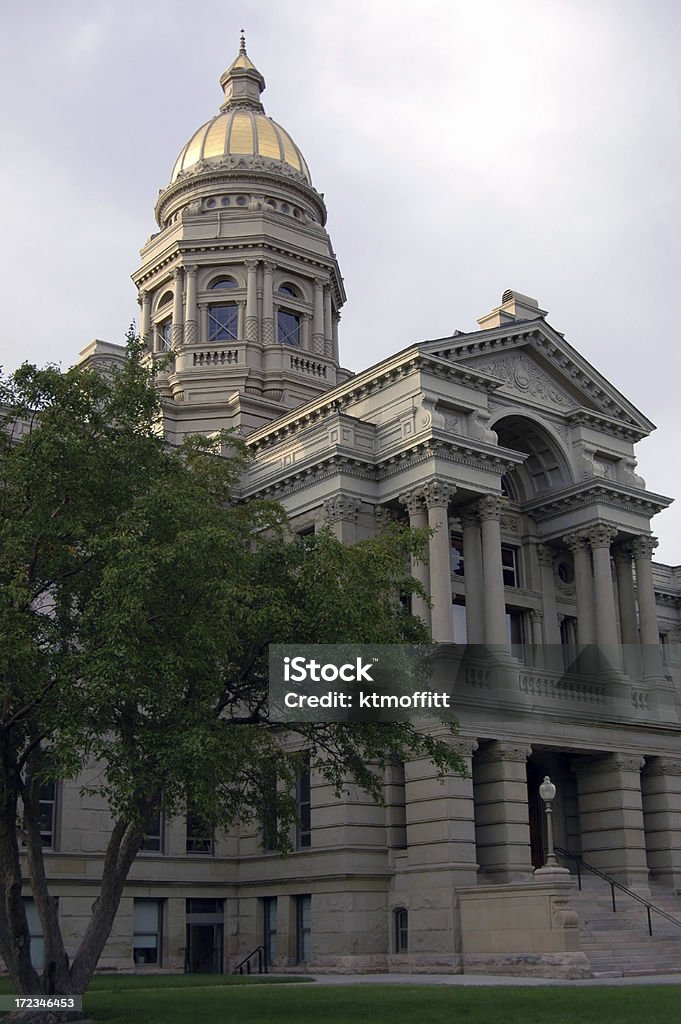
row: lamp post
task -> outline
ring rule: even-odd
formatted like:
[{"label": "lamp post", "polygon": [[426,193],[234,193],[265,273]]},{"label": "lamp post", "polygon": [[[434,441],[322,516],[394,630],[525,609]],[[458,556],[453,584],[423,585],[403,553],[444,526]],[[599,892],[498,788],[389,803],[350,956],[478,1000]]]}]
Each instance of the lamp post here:
[{"label": "lamp post", "polygon": [[551,781],[547,775],[539,787],[539,794],[545,805],[546,820],[547,828],[547,851],[545,859],[545,868],[555,868],[559,866],[555,856],[554,851],[552,816],[552,802],[556,795],[556,787]]}]

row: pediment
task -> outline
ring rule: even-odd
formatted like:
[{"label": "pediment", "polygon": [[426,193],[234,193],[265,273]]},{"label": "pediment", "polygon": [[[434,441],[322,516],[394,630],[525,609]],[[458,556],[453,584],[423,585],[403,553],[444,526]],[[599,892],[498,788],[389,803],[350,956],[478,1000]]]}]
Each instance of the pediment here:
[{"label": "pediment", "polygon": [[582,411],[617,421],[645,437],[655,426],[585,359],[554,329],[542,318],[428,342],[421,346],[422,351],[493,376],[503,381],[498,394],[505,394],[517,401],[569,415]]}]

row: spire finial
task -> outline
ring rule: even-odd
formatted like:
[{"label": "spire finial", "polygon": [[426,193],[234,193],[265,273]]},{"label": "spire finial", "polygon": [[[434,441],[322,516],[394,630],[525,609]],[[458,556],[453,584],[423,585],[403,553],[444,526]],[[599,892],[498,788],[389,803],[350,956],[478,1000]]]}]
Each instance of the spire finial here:
[{"label": "spire finial", "polygon": [[245,33],[243,27],[240,31],[240,46],[239,53],[245,55],[246,55],[246,48]]}]

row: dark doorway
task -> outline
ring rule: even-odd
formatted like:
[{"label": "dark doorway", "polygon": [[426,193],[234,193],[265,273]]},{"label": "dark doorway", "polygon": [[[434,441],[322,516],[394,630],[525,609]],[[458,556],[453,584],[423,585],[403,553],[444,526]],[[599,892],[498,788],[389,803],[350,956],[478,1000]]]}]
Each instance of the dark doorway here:
[{"label": "dark doorway", "polygon": [[532,864],[534,868],[544,867],[545,859],[544,830],[544,815],[543,804],[539,794],[539,787],[543,779],[542,771],[531,761],[527,761],[528,807]]},{"label": "dark doorway", "polygon": [[186,971],[190,973],[198,973],[219,974],[223,973],[224,952],[224,912],[222,900],[200,899],[188,899],[186,906]]}]

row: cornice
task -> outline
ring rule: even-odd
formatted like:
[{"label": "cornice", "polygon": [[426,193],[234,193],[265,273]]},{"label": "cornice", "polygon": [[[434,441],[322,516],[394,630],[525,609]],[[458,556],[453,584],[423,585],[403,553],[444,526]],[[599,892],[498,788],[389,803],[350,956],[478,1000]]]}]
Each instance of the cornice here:
[{"label": "cornice", "polygon": [[325,226],[327,218],[326,206],[321,195],[312,185],[308,184],[300,173],[280,162],[263,158],[251,158],[251,166],[244,166],[246,158],[223,157],[221,161],[213,159],[199,162],[161,190],[155,206],[155,214],[158,225],[162,224],[166,208],[174,199],[185,194],[194,192],[199,188],[223,185],[225,181],[237,180],[257,183],[268,182],[285,187],[298,194],[314,205],[321,215],[321,227]]},{"label": "cornice", "polygon": [[[264,427],[248,437],[247,444],[256,452],[267,448],[283,439],[294,435],[311,424],[322,419],[330,412],[344,411],[351,404],[378,392],[387,386],[417,371],[428,369],[440,376],[491,392],[496,390],[502,385],[496,378],[468,367],[459,366],[422,352],[419,344],[408,348],[360,373],[326,393],[323,397],[294,410],[275,424]],[[490,453],[494,446],[489,446]]]},{"label": "cornice", "polygon": [[523,511],[538,522],[546,521],[560,514],[591,506],[595,503],[627,511],[634,509],[649,518],[669,506],[673,500],[660,495],[631,488],[612,482],[599,482],[598,484],[590,483],[579,484],[552,495],[538,498],[523,504]]}]

